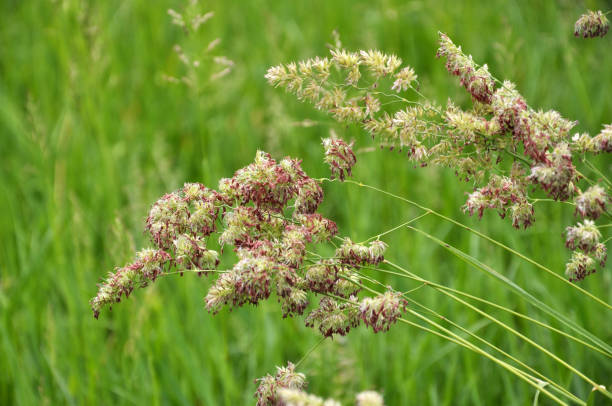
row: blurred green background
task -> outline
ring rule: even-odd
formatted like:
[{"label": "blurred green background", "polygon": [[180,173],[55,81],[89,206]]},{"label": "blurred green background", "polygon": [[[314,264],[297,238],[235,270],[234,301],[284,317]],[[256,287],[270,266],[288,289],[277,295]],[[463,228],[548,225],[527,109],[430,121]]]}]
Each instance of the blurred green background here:
[{"label": "blurred green background", "polygon": [[[497,77],[512,79],[533,107],[554,108],[580,123],[577,130],[595,133],[612,119],[612,38],[585,40],[573,38],[573,22],[587,8],[612,9],[612,3],[564,1],[311,1],[209,1],[200,6],[216,13],[195,36],[170,23],[167,8],[183,9],[185,1],[1,1],[0,6],[0,404],[184,404],[221,405],[252,404],[256,378],[291,360],[296,361],[320,338],[299,319],[283,319],[274,299],[256,308],[245,308],[212,316],[205,311],[202,300],[211,281],[191,275],[162,279],[94,320],[88,305],[100,276],[131,259],[135,249],[147,243],[142,229],[149,206],[160,196],[187,181],[199,181],[212,186],[252,160],[257,149],[265,149],[277,158],[287,155],[303,158],[303,168],[314,177],[326,176],[319,139],[328,134],[331,120],[279,90],[269,87],[263,77],[269,65],[325,54],[335,28],[348,49],[377,48],[397,54],[418,72],[424,93],[443,104],[449,96],[468,103],[465,93],[435,57],[438,30],[446,32],[479,62],[486,62]],[[325,342],[299,368],[309,376],[310,391],[348,401],[361,389],[381,390],[388,404],[451,405],[530,404],[535,390],[489,361],[413,328],[400,324],[386,334],[374,334],[360,327],[344,338]],[[420,202],[467,223],[562,273],[569,253],[563,246],[562,230],[573,221],[571,207],[537,206],[537,225],[526,231],[516,232],[492,212],[479,222],[459,210],[472,185],[458,182],[450,170],[414,168],[403,154],[369,150],[374,144],[358,129],[332,126],[341,137],[355,139],[359,158],[353,177]],[[609,343],[612,339],[610,312],[537,269],[448,224],[427,217],[419,226],[486,262]],[[423,276],[546,320],[543,314],[484,275],[407,229],[391,235],[389,258]],[[355,187],[328,183],[322,213],[337,221],[342,233],[360,241],[417,215],[413,208]],[[431,290],[421,289],[414,294],[420,300],[526,361],[586,399],[591,388],[554,362],[473,313]],[[223,40],[214,51],[235,61],[233,72],[199,89],[163,81],[163,74],[181,76],[185,71],[172,47],[177,43],[200,50],[217,36]],[[501,318],[602,383],[612,385],[612,363],[531,324],[500,314]],[[582,287],[612,303],[612,276],[607,269],[588,278]],[[609,174],[610,158],[600,157],[597,166]],[[210,61],[202,61],[202,77],[213,72]],[[416,285],[388,279],[394,286],[407,289]]]}]

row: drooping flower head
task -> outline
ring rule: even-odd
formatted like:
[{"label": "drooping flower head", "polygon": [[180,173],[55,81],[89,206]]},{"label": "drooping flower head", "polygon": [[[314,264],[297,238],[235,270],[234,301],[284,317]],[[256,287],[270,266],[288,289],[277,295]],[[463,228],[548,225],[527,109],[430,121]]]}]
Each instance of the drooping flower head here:
[{"label": "drooping flower head", "polygon": [[612,151],[612,124],[606,124],[603,129],[598,135],[593,138],[593,141],[596,154],[600,152],[611,153]]},{"label": "drooping flower head", "polygon": [[399,92],[407,90],[411,86],[413,82],[417,80],[417,76],[413,68],[407,66],[402,69],[397,73],[395,75],[395,80],[391,88],[393,90],[399,93]]},{"label": "drooping flower head", "polygon": [[574,35],[577,37],[589,38],[598,37],[604,37],[609,30],[610,24],[606,16],[600,10],[596,11],[588,10],[585,14],[581,15],[575,24]]},{"label": "drooping flower head", "polygon": [[587,276],[595,272],[596,272],[595,262],[593,258],[579,251],[574,251],[570,260],[566,265],[566,269],[565,272],[566,276],[570,281],[575,282],[583,280]]},{"label": "drooping flower head", "polygon": [[[319,307],[310,312],[306,319],[306,326],[317,328],[324,337],[330,337],[334,335],[339,335],[344,336],[353,328],[357,327],[360,321],[359,316],[359,309],[354,303],[341,303],[329,297],[324,297],[320,300]],[[357,297],[351,297],[349,301],[354,302]]]},{"label": "drooping flower head", "polygon": [[515,228],[526,228],[534,222],[534,212],[532,204],[528,202],[526,194],[526,188],[523,180],[517,177],[509,177],[496,175],[492,175],[487,185],[472,192],[468,197],[463,209],[471,215],[478,214],[479,218],[482,218],[484,210],[489,209],[497,210],[501,218],[505,218],[509,211],[512,219],[512,223]]},{"label": "drooping flower head", "polygon": [[399,292],[388,291],[383,294],[373,297],[364,298],[361,302],[359,308],[360,316],[365,325],[372,327],[375,333],[382,331],[388,331],[391,325],[395,323],[405,309],[407,305],[406,301]]},{"label": "drooping flower head", "polygon": [[99,285],[99,289],[97,294],[90,302],[95,318],[98,318],[101,309],[105,306],[110,306],[121,301],[122,297],[128,297],[135,288],[140,287],[144,287],[155,280],[169,263],[171,258],[169,254],[162,250],[149,249],[145,249],[137,253],[135,261],[121,268],[117,268],[114,273],[109,273],[107,279]]},{"label": "drooping flower head", "polygon": [[387,244],[379,240],[372,241],[367,245],[352,242],[349,238],[346,238],[344,242],[336,251],[336,256],[344,263],[356,267],[363,265],[376,265],[384,260],[384,253],[387,247]]},{"label": "drooping flower head", "polygon": [[578,248],[585,252],[590,252],[594,250],[601,237],[601,233],[597,228],[593,221],[586,219],[583,223],[579,223],[575,226],[566,227],[566,245],[568,248],[573,250]]},{"label": "drooping flower head", "polygon": [[275,211],[280,211],[288,201],[295,197],[298,190],[298,183],[306,177],[297,160],[286,159],[278,164],[269,154],[259,150],[253,163],[237,171],[231,179],[222,179],[219,186],[220,192],[230,199],[235,199],[242,204],[253,203],[257,208]]},{"label": "drooping flower head", "polygon": [[576,193],[575,182],[577,180],[576,169],[572,162],[571,152],[567,143],[560,143],[555,146],[552,152],[546,152],[546,160],[532,167],[529,179],[538,184],[555,200],[566,201]]},{"label": "drooping flower head", "polygon": [[332,178],[338,177],[340,180],[344,180],[346,176],[351,176],[351,170],[356,162],[356,157],[352,150],[352,144],[348,144],[340,138],[332,137],[321,140],[325,151],[325,161],[330,167]]}]

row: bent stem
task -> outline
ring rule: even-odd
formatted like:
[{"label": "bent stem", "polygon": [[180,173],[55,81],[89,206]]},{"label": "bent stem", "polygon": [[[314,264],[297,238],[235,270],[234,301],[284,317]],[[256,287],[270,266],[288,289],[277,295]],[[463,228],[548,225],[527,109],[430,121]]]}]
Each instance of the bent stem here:
[{"label": "bent stem", "polygon": [[[412,298],[407,293],[403,293],[402,296],[407,300],[417,306],[439,318],[447,322],[456,328],[471,336],[500,353],[508,358],[552,385],[552,387],[560,393],[570,398],[579,404],[586,405],[586,403],[576,396],[554,381],[528,365],[485,339],[456,323],[432,309],[426,306]],[[360,274],[364,280],[377,284],[385,288],[385,285],[374,279]],[[378,294],[379,293],[362,284],[358,285],[371,292]]]},{"label": "bent stem", "polygon": [[[367,188],[405,202],[442,219],[458,226],[498,246],[544,271],[584,294],[608,309],[612,311],[612,306],[586,290],[562,277],[550,269],[530,258],[500,242],[462,223],[406,198],[397,195],[379,188],[345,178],[344,182]],[[334,181],[329,179],[324,178],[319,181]]]},{"label": "bent stem", "polygon": [[[612,399],[612,394],[605,389],[600,388],[599,385],[587,376],[557,356],[530,339],[517,331],[511,327],[506,325],[498,320],[465,301],[448,292],[441,290],[444,294],[449,296],[492,321],[516,335],[553,359],[565,367],[579,376],[606,396]],[[452,252],[460,252],[466,256],[467,254],[439,240],[423,231],[410,226],[406,226],[425,235],[429,238],[438,242],[443,246]],[[385,260],[385,262],[399,270],[404,270],[403,268],[390,262]]]},{"label": "bent stem", "polygon": [[443,285],[434,282],[423,278],[405,269],[403,273],[390,271],[385,269],[368,267],[363,267],[366,269],[392,274],[401,277],[410,279],[422,283],[419,288],[424,285],[428,286],[438,291],[441,290],[445,290],[460,295],[496,308],[518,317],[522,318],[544,328],[563,336],[589,348],[609,358],[612,358],[612,354],[606,352],[581,339],[522,313],[471,294]]},{"label": "bent stem", "polygon": [[[566,326],[606,351],[612,354],[612,347],[568,318],[564,315],[533,296],[511,280],[477,259],[421,230],[415,230],[438,244],[463,261],[469,264],[477,269],[490,275],[501,281],[512,289],[516,293],[554,318]],[[403,268],[388,261],[384,262],[403,272]]]},{"label": "bent stem", "polygon": [[[512,373],[538,390],[540,390],[557,403],[561,405],[569,405],[550,392],[541,388],[540,380],[525,372],[492,355],[453,332],[415,311],[411,310],[411,314],[441,331],[434,330],[409,320],[402,318],[398,318],[398,321],[412,326],[464,347],[485,357]],[[357,302],[331,294],[325,293],[324,295],[343,302],[349,303],[355,306],[359,305]]]}]

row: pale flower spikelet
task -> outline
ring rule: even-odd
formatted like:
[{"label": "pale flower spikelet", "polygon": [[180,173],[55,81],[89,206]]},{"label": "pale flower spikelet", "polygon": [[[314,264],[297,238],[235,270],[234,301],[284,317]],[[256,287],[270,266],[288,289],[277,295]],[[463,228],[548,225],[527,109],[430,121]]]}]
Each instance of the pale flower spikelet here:
[{"label": "pale flower spikelet", "polygon": [[590,187],[585,191],[577,196],[574,201],[576,208],[576,214],[582,216],[580,217],[596,220],[606,211],[610,199],[602,186],[595,185]]},{"label": "pale flower spikelet", "polygon": [[361,302],[359,308],[360,316],[364,324],[372,328],[375,333],[382,331],[388,331],[391,325],[395,323],[405,309],[408,303],[402,297],[401,293],[388,291],[383,294],[373,297],[364,298]]},{"label": "pale flower spikelet", "polygon": [[382,395],[377,392],[373,391],[366,391],[359,393],[356,397],[356,406],[384,406],[384,401]]}]

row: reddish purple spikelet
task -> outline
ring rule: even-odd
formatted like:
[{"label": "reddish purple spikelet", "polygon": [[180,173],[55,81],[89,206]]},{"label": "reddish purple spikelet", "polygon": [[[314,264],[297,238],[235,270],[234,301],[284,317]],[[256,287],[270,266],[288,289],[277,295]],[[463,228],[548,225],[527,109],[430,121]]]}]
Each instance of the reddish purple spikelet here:
[{"label": "reddish purple spikelet", "polygon": [[352,144],[348,144],[341,139],[335,137],[331,137],[321,140],[325,150],[325,161],[329,166],[332,174],[330,178],[335,179],[337,176],[342,182],[346,176],[351,176],[351,170],[356,162],[356,157],[352,150]]},{"label": "reddish purple spikelet", "polygon": [[585,14],[581,15],[579,19],[576,21],[575,26],[574,35],[577,37],[589,38],[600,37],[604,37],[609,30],[610,26],[609,21],[602,11],[596,11],[588,10]]},{"label": "reddish purple spikelet", "polygon": [[[329,297],[324,297],[320,300],[319,307],[313,310],[306,318],[306,326],[310,327],[317,328],[324,337],[332,337],[334,334],[343,336],[347,334],[351,328],[356,328],[359,324],[359,312],[357,306],[351,303],[340,303]],[[356,298],[352,296],[351,301],[354,301]]]},{"label": "reddish purple spikelet", "polygon": [[360,316],[365,325],[372,327],[375,333],[382,331],[388,331],[391,325],[395,323],[407,306],[407,301],[402,298],[402,294],[398,292],[387,291],[383,294],[373,297],[364,298],[361,302],[359,308]]},{"label": "reddish purple spikelet", "polygon": [[576,207],[575,214],[584,218],[588,218],[594,220],[598,219],[601,215],[606,212],[610,198],[602,187],[598,185],[595,185],[590,187],[584,192],[577,196],[574,201]]},{"label": "reddish purple spikelet", "polygon": [[576,191],[574,182],[577,180],[576,170],[573,164],[570,150],[568,144],[564,143],[557,144],[552,152],[547,152],[545,161],[536,165],[531,168],[531,174],[528,179],[540,185],[553,199],[558,200],[565,201],[572,197]]},{"label": "reddish purple spikelet", "polygon": [[300,390],[306,387],[305,374],[295,372],[295,366],[290,361],[286,367],[277,367],[277,372],[274,377],[268,374],[262,378],[257,379],[255,382],[259,384],[255,394],[257,401],[256,406],[280,406],[277,390],[282,388]]},{"label": "reddish purple spikelet", "polygon": [[594,144],[596,153],[612,153],[612,124],[606,124],[601,132],[596,136],[593,139]]},{"label": "reddish purple spikelet", "polygon": [[574,251],[570,260],[566,265],[565,273],[567,277],[570,281],[575,282],[583,280],[589,275],[596,272],[595,261],[589,256],[579,251]]},{"label": "reddish purple spikelet", "polygon": [[440,41],[440,46],[435,56],[440,57],[444,56],[446,59],[446,68],[450,74],[460,77],[460,82],[472,96],[473,99],[485,104],[491,104],[494,91],[494,81],[490,74],[486,65],[479,67],[474,63],[471,56],[467,56],[462,52],[461,47],[456,46],[448,36],[443,33],[439,33]]},{"label": "reddish purple spikelet", "polygon": [[384,251],[386,250],[387,244],[379,240],[370,242],[369,246],[362,244],[354,243],[348,238],[346,238],[344,243],[336,250],[336,255],[342,263],[350,265],[357,268],[362,265],[376,265],[384,260]]},{"label": "reddish purple spikelet", "polygon": [[127,298],[136,287],[146,287],[149,283],[154,282],[159,275],[163,272],[163,268],[170,262],[171,258],[169,254],[162,250],[146,249],[137,253],[136,261],[121,268],[117,268],[114,273],[110,273],[105,281],[99,285],[99,289],[97,294],[90,302],[94,316],[97,320],[101,309],[105,306],[120,302],[123,296]]},{"label": "reddish purple spikelet", "polygon": [[533,207],[527,200],[526,194],[525,185],[519,177],[519,179],[496,175],[492,175],[487,185],[478,189],[469,195],[463,210],[474,216],[475,211],[481,219],[485,210],[490,209],[497,210],[501,218],[505,218],[508,212],[510,212],[514,227],[518,228],[522,227],[526,228],[535,221]]}]

